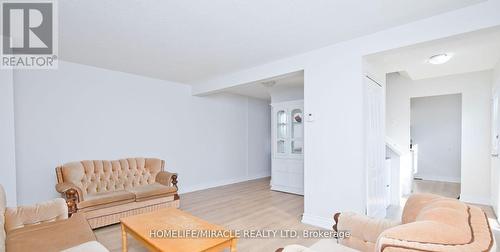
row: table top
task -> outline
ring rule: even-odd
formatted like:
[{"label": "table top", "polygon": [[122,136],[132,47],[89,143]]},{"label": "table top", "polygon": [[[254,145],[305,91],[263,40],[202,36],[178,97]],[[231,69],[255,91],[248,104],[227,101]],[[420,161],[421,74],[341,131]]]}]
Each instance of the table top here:
[{"label": "table top", "polygon": [[[132,235],[158,250],[163,250],[167,249],[177,251],[203,251],[217,246],[234,238],[229,231],[221,226],[215,225],[175,208],[166,208],[152,212],[128,217],[121,219],[121,224],[126,227],[128,233],[132,233]],[[212,234],[207,237],[208,231]]]}]

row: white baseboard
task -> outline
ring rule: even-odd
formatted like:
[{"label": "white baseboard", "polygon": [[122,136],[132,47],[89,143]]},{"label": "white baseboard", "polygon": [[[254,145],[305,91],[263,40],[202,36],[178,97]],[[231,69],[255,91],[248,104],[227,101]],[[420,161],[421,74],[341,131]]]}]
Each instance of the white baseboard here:
[{"label": "white baseboard", "polygon": [[326,229],[331,230],[334,224],[333,215],[331,218],[327,218],[318,216],[311,215],[304,213],[302,217],[302,223],[303,223],[307,224]]},{"label": "white baseboard", "polygon": [[239,178],[235,178],[220,180],[212,182],[199,184],[185,187],[182,184],[182,178],[179,179],[179,194],[187,193],[217,187],[232,184],[238,183],[261,178],[270,177],[270,172],[264,172],[257,174],[253,175]]},{"label": "white baseboard", "polygon": [[304,192],[303,188],[287,187],[288,186],[273,185],[271,182],[271,190],[277,191],[284,192],[301,195],[304,195]]},{"label": "white baseboard", "polygon": [[450,177],[438,176],[415,174],[415,176],[413,177],[418,178],[424,180],[435,181],[448,182],[459,183],[461,182],[461,178],[459,177]]},{"label": "white baseboard", "polygon": [[478,204],[485,205],[491,205],[491,199],[488,197],[477,197],[461,194],[460,197],[460,201],[468,203]]}]

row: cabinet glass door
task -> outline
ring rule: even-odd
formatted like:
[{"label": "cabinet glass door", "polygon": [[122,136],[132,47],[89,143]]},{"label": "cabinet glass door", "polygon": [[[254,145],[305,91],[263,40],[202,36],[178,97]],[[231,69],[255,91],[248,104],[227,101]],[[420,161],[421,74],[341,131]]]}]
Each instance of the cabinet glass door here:
[{"label": "cabinet glass door", "polygon": [[301,109],[293,109],[291,112],[291,143],[290,141],[291,147],[291,153],[294,154],[303,154],[303,113]]},{"label": "cabinet glass door", "polygon": [[285,145],[285,140],[287,136],[287,118],[285,110],[281,110],[277,112],[277,143],[276,152],[279,153],[285,153],[286,143]]}]

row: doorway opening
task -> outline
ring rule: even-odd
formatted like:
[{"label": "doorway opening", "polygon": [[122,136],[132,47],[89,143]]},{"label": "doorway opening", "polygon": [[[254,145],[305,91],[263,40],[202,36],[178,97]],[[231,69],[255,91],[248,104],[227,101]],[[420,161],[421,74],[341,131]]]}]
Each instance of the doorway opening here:
[{"label": "doorway opening", "polygon": [[298,71],[235,86],[224,90],[224,92],[251,97],[266,102],[269,109],[264,116],[270,119],[268,125],[260,125],[257,127],[264,127],[269,136],[269,141],[266,145],[266,150],[269,158],[267,161],[270,165],[270,190],[277,193],[286,192],[284,193],[294,194],[303,199],[304,191],[304,183],[305,129],[308,120],[304,112],[304,71]]},{"label": "doorway opening", "polygon": [[[424,192],[438,194],[452,198],[459,198],[463,202],[485,205],[491,205],[498,211],[500,203],[500,176],[498,170],[493,168],[498,158],[498,125],[496,121],[498,102],[495,98],[500,89],[492,83],[492,72],[498,71],[500,27],[486,29],[364,56],[363,62],[366,75],[371,75],[383,85],[385,104],[384,117],[385,138],[383,142],[386,148],[385,185],[388,189],[385,200],[398,211],[388,210],[388,217],[399,216],[409,194]],[[382,186],[377,186],[373,190],[383,191]],[[446,58],[437,63],[434,58]],[[368,198],[367,203],[377,202]]]},{"label": "doorway opening", "polygon": [[453,198],[459,198],[460,194],[461,169],[462,115],[462,94],[450,94],[448,95],[443,95],[420,97],[414,97],[410,99],[410,150],[413,162],[412,166],[413,176],[411,193],[431,193]]}]

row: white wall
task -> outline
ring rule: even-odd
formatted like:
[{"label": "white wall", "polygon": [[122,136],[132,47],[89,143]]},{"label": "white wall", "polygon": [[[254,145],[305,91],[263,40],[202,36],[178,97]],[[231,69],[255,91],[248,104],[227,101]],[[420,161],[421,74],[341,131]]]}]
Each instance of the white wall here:
[{"label": "white wall", "polygon": [[402,146],[408,146],[410,137],[409,127],[410,123],[410,98],[450,94],[462,94],[462,123],[461,174],[461,199],[468,202],[484,204],[490,204],[490,185],[483,181],[490,181],[490,120],[491,76],[491,71],[484,71],[437,78],[413,81],[397,74],[389,74],[387,80],[387,135],[396,141]]},{"label": "white wall", "polygon": [[270,134],[269,107],[266,102],[235,95],[217,95],[206,97],[192,97],[190,86],[60,61],[59,69],[50,71],[16,71],[14,75],[15,87],[16,136],[19,202],[24,204],[52,198],[58,195],[54,188],[56,181],[54,167],[65,162],[86,159],[113,159],[139,156],[165,158],[167,170],[179,173],[179,184],[181,193],[270,175]]},{"label": "white wall", "polygon": [[414,145],[418,146],[418,169],[414,177],[429,180],[451,182],[460,182],[461,160],[461,115],[462,109],[461,98],[461,94],[452,94],[450,95],[443,95],[423,97],[411,98],[411,137]]},{"label": "white wall", "polygon": [[363,95],[363,70],[362,56],[392,49],[481,29],[500,25],[500,16],[497,11],[500,7],[500,0],[491,0],[482,3],[428,18],[380,32],[339,43],[313,51],[199,82],[193,88],[193,94],[201,95],[222,90],[229,87],[303,70],[305,75],[304,90],[305,112],[314,114],[315,121],[305,123],[305,206],[303,222],[330,229],[333,222],[331,215],[339,211],[352,211],[364,213],[366,205],[365,173],[364,164],[365,155],[362,151],[364,142]]},{"label": "white wall", "polygon": [[[500,218],[499,212],[500,208],[500,157],[492,157],[491,160],[491,204],[495,210],[497,214],[498,218]],[[492,83],[492,94],[497,94],[500,98],[500,62],[498,62],[493,72],[492,71],[493,78]]]},{"label": "white wall", "polygon": [[304,99],[304,87],[302,86],[297,87],[293,86],[294,87],[281,86],[277,86],[270,89],[271,101],[271,103],[276,103],[289,101],[302,100]]},{"label": "white wall", "polygon": [[15,147],[15,142],[14,133],[15,135],[14,111],[13,74],[11,70],[6,70],[2,69],[0,72],[0,184],[3,185],[7,195],[7,204],[10,206],[16,206],[17,204],[16,180]]},{"label": "white wall", "polygon": [[[402,195],[409,195],[412,190],[412,183],[413,179],[412,168],[412,154],[409,149],[410,141],[409,143],[410,130],[409,126],[411,113],[410,108],[409,96],[406,93],[407,86],[411,83],[410,79],[400,77],[395,74],[388,74],[386,81],[386,136],[390,138],[396,145],[401,147],[400,164],[400,186]],[[404,103],[404,107],[400,105]]]},{"label": "white wall", "polygon": [[255,99],[248,99],[248,158],[248,177],[266,177],[271,175],[270,171],[271,167],[271,108],[267,101],[263,101]]}]

